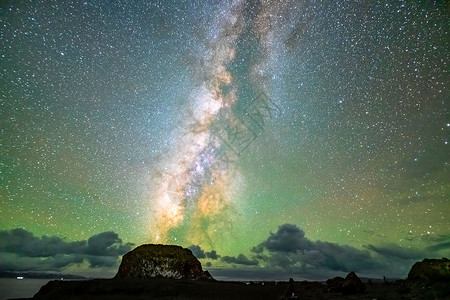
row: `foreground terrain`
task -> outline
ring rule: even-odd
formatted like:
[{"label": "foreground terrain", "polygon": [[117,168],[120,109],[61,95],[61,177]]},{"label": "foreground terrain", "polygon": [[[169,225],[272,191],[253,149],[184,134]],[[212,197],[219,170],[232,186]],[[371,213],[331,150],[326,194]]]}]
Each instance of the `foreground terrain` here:
[{"label": "foreground terrain", "polygon": [[428,282],[422,281],[400,280],[394,282],[376,283],[365,283],[365,292],[360,292],[353,294],[345,294],[341,292],[332,291],[329,284],[317,282],[257,282],[253,283],[231,282],[208,280],[197,280],[160,278],[142,279],[122,278],[120,279],[99,279],[84,281],[52,281],[45,285],[40,290],[32,299],[144,299],[233,299],[281,299],[390,299],[450,299],[450,285],[446,282]]}]

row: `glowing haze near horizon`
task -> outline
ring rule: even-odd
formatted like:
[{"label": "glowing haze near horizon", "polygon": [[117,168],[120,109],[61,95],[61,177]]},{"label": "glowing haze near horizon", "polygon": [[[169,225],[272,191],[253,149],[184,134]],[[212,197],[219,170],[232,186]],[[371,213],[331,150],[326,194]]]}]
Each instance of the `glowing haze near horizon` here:
[{"label": "glowing haze near horizon", "polygon": [[[192,247],[212,269],[264,272],[287,269],[287,262],[278,260],[288,252],[291,273],[307,274],[310,266],[343,273],[347,268],[328,261],[338,259],[333,246],[341,253],[358,253],[366,264],[382,270],[392,260],[402,269],[391,274],[403,276],[413,260],[448,255],[450,230],[449,116],[449,3],[443,1],[208,1],[44,1],[1,1],[1,161],[0,228],[4,233],[20,227],[36,236],[55,236],[67,241],[84,241],[102,232],[115,232],[124,243],[166,243]],[[71,271],[107,270],[112,264],[74,264],[64,265]],[[98,255],[92,249],[81,252]],[[365,270],[367,274],[382,274]]]}]

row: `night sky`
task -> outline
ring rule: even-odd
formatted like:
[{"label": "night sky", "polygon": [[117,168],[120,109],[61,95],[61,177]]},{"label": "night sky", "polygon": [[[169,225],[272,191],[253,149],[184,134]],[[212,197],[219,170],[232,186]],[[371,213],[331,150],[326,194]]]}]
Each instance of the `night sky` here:
[{"label": "night sky", "polygon": [[294,278],[323,279],[354,271],[367,276],[405,277],[413,262],[426,258],[450,256],[450,139],[449,48],[450,8],[449,1],[213,1],[0,1],[0,110],[1,114],[0,243],[0,271],[44,271],[113,276],[123,253],[142,243],[178,244],[189,248],[217,278]]}]

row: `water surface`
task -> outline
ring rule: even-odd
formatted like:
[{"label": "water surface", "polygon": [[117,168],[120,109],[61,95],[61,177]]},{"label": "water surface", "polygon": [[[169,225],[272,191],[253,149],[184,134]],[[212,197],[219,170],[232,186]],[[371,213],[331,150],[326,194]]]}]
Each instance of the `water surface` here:
[{"label": "water surface", "polygon": [[26,278],[22,280],[18,280],[14,278],[0,278],[0,300],[8,299],[13,298],[30,298],[34,296],[38,292],[40,288],[51,280],[55,279],[28,279]]}]

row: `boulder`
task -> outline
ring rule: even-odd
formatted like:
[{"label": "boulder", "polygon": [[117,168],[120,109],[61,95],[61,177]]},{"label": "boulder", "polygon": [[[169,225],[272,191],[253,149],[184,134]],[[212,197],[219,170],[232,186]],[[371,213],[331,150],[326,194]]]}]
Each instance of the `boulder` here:
[{"label": "boulder", "polygon": [[365,286],[359,278],[354,272],[350,272],[346,277],[343,282],[342,285],[342,293],[345,294],[351,294],[362,293],[364,292],[366,288]]},{"label": "boulder", "polygon": [[327,280],[326,282],[329,291],[338,292],[345,294],[352,294],[363,293],[366,288],[365,286],[359,278],[354,272],[350,272],[345,279],[341,277],[336,277],[332,279]]},{"label": "boulder", "polygon": [[438,281],[450,281],[450,260],[446,258],[440,259],[425,259],[421,262],[416,262],[412,267],[408,275],[407,280],[415,280]]},{"label": "boulder", "polygon": [[188,248],[186,249],[179,246],[171,245],[162,245],[149,244],[142,245],[124,255],[115,278],[146,278],[159,277],[179,279],[183,278],[194,279],[207,278],[208,276],[203,272],[201,264]]},{"label": "boulder", "polygon": [[328,292],[329,291],[335,291],[339,290],[345,278],[338,276],[332,279],[328,279],[326,282]]}]

